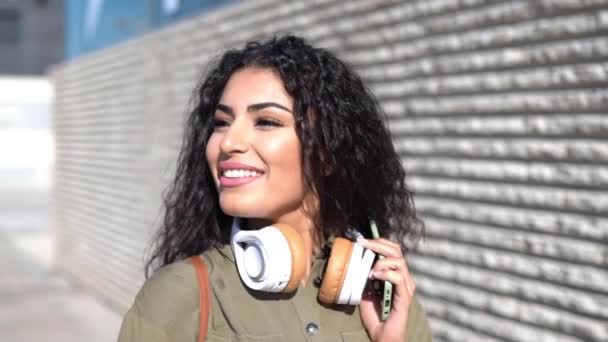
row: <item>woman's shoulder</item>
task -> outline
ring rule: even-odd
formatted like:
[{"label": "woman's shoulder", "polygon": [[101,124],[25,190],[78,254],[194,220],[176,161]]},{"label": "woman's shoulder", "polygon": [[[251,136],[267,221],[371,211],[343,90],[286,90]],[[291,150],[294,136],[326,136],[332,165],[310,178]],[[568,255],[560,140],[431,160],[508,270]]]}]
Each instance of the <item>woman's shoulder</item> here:
[{"label": "woman's shoulder", "polygon": [[[131,311],[136,311],[138,315],[159,326],[171,325],[174,320],[197,311],[198,307],[199,287],[196,272],[191,262],[186,259],[176,261],[160,268],[147,279],[136,296]],[[207,266],[210,275],[222,267],[221,250],[213,248],[199,255]]]},{"label": "woman's shoulder", "polygon": [[130,311],[141,317],[147,321],[162,329],[172,324],[173,320],[184,315],[183,314],[197,310],[198,301],[192,299],[198,296],[197,278],[192,266],[187,260],[180,260],[162,267],[155,272],[146,280],[136,296],[132,307]]}]

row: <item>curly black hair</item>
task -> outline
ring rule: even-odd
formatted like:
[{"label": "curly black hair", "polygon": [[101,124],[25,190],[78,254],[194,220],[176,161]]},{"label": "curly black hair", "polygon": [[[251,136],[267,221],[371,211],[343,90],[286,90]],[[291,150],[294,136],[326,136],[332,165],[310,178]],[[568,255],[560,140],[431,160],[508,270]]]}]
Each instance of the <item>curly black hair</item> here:
[{"label": "curly black hair", "polygon": [[369,238],[370,219],[376,222],[382,235],[400,242],[403,250],[408,251],[404,240],[415,241],[424,233],[423,223],[416,215],[411,192],[406,186],[404,169],[393,145],[386,118],[374,96],[351,67],[327,50],[313,47],[299,37],[289,35],[273,38],[266,42],[248,42],[244,48],[229,50],[213,65],[197,89],[196,104],[187,119],[183,143],[179,156],[175,177],[164,195],[165,216],[157,236],[153,252],[146,264],[146,276],[154,263],[160,267],[229,242],[229,234],[232,217],[223,213],[219,205],[218,195],[205,154],[208,139],[213,131],[214,114],[225,85],[233,73],[247,67],[268,68],[280,77],[286,90],[294,100],[293,110],[303,163],[303,176],[306,186],[314,190],[318,198],[318,212],[312,214],[313,222],[322,236],[343,236],[347,227],[354,227]]}]

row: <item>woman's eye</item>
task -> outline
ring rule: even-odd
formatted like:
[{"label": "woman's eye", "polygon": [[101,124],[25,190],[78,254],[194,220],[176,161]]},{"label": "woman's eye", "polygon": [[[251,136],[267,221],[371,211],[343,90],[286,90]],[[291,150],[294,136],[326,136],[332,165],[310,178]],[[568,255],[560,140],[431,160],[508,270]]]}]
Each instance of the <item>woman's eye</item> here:
[{"label": "woman's eye", "polygon": [[219,128],[224,127],[229,125],[229,123],[225,120],[215,119],[213,124],[214,128]]},{"label": "woman's eye", "polygon": [[256,121],[256,125],[261,126],[280,127],[283,125],[279,122],[275,120],[269,119],[259,119]]}]

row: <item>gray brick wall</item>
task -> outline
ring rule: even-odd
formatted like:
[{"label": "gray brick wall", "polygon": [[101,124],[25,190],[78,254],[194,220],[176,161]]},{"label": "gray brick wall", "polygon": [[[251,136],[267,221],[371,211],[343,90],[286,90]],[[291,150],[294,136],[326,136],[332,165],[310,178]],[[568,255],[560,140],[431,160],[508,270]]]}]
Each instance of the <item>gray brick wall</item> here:
[{"label": "gray brick wall", "polygon": [[227,47],[239,46],[246,40],[284,32],[300,33],[315,44],[331,49],[354,65],[377,95],[389,117],[395,144],[403,159],[418,208],[427,225],[427,238],[408,259],[437,341],[608,341],[608,8],[607,0],[491,1],[487,0],[351,1],[322,0],[286,2],[271,0],[246,2],[214,12],[57,67],[52,74],[56,88],[56,150],[55,225],[59,236],[58,263],[85,285],[124,312],[143,280],[142,270],[144,249],[162,216],[160,194],[171,177],[191,92],[206,63]]}]

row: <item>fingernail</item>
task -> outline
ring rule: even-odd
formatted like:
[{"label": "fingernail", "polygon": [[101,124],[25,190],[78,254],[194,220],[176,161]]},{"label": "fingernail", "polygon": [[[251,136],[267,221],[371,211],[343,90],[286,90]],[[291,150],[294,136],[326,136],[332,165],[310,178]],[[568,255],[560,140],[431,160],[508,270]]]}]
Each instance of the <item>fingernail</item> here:
[{"label": "fingernail", "polygon": [[372,272],[371,270],[368,276],[369,279],[374,279],[375,277],[373,270]]},{"label": "fingernail", "polygon": [[361,245],[366,245],[364,244],[368,241],[364,238],[362,237],[358,237],[356,241]]}]

